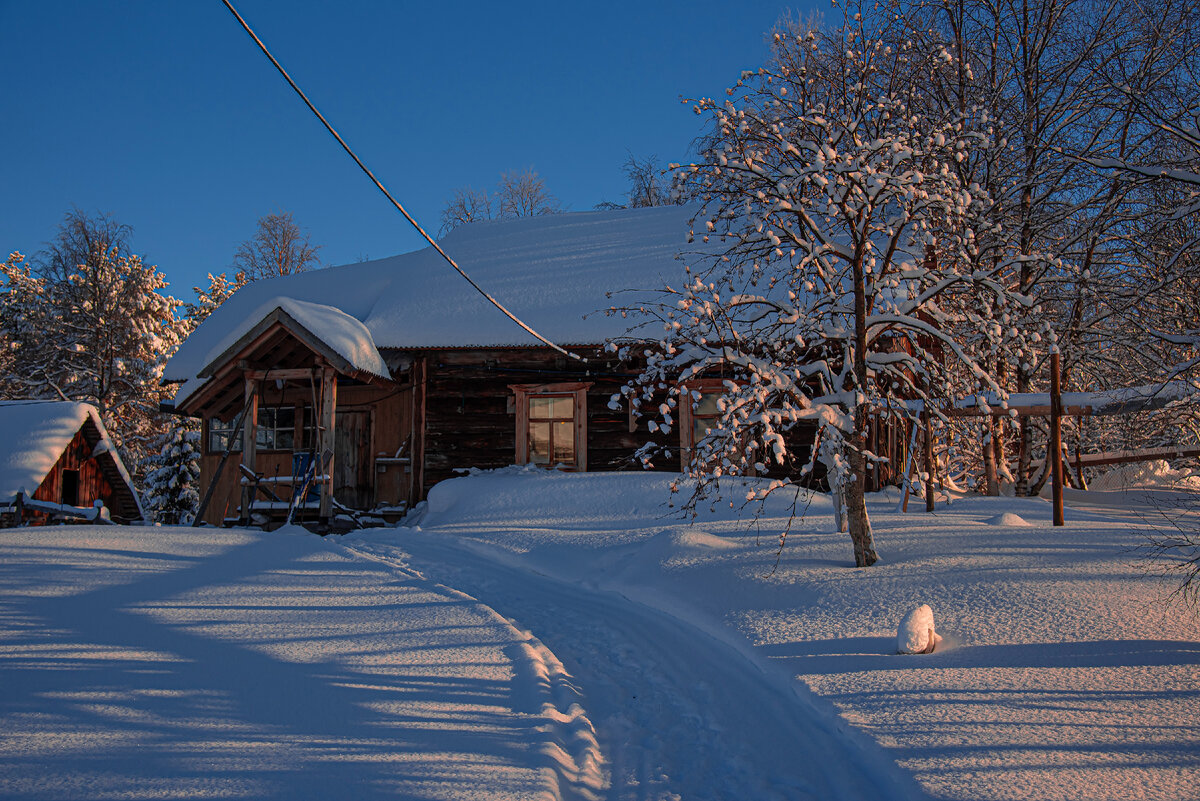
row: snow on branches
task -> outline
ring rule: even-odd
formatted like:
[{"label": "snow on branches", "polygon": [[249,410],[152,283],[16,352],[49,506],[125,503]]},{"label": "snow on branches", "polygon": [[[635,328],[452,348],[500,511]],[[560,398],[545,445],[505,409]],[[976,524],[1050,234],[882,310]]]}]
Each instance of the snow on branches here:
[{"label": "snow on branches", "polygon": [[711,254],[691,266],[684,286],[668,291],[656,313],[664,332],[638,382],[644,404],[662,386],[670,387],[656,426],[670,430],[676,404],[698,402],[688,383],[705,376],[726,378],[716,423],[695,446],[689,468],[701,492],[723,476],[783,471],[781,477],[750,496],[757,499],[806,475],[812,464],[793,464],[788,432],[804,422],[814,425],[831,482],[844,488],[857,565],[876,562],[863,497],[868,459],[866,432],[872,416],[899,414],[898,398],[944,397],[956,370],[1000,393],[977,356],[993,348],[1004,330],[995,317],[1017,299],[997,277],[1006,265],[983,251],[977,238],[990,227],[985,190],[963,182],[956,164],[987,144],[986,119],[938,110],[920,99],[921,74],[951,68],[953,56],[943,49],[930,54],[872,32],[849,15],[840,30],[777,33],[770,65],[743,75],[724,100],[700,99],[693,106],[712,126],[699,160],[676,175],[703,205],[693,224]]}]

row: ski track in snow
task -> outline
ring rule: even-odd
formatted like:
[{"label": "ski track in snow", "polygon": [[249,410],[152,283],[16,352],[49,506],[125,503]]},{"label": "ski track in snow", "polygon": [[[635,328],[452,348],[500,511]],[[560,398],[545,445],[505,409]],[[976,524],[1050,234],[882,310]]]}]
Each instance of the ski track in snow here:
[{"label": "ski track in snow", "polygon": [[400,547],[358,539],[348,549],[363,556],[381,558],[418,569],[423,577],[453,586],[512,619],[513,626],[527,628],[564,659],[595,727],[607,764],[610,801],[692,801],[739,799],[782,801],[794,799],[902,799],[926,797],[907,774],[902,773],[887,756],[807,698],[784,675],[770,676],[736,650],[682,621],[613,593],[559,580],[476,553],[453,538],[407,531]]}]

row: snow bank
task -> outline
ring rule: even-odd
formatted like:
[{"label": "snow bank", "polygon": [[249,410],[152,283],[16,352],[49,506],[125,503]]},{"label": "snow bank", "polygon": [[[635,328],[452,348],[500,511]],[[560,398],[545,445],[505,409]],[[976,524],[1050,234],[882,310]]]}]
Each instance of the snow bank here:
[{"label": "snow bank", "polygon": [[924,604],[907,613],[899,624],[897,632],[897,651],[901,654],[928,654],[933,652],[943,638],[935,632],[933,612],[929,604]]},{"label": "snow bank", "polygon": [[1125,464],[1105,472],[1089,483],[1089,489],[1097,491],[1120,491],[1136,488],[1157,488],[1200,489],[1200,476],[1193,470],[1175,470],[1164,459],[1145,462]]}]

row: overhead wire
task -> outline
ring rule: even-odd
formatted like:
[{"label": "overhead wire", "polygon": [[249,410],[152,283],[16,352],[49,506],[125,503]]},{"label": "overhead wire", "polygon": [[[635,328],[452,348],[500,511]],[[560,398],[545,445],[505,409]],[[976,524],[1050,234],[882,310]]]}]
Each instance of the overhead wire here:
[{"label": "overhead wire", "polygon": [[235,8],[229,0],[221,0],[224,4],[296,93],[364,173],[403,216],[458,274],[495,307],[522,329],[544,344],[569,357],[584,362],[588,360],[582,356],[568,351],[543,336],[519,318],[473,280],[441,247],[391,194],[348,145],[305,94]]}]

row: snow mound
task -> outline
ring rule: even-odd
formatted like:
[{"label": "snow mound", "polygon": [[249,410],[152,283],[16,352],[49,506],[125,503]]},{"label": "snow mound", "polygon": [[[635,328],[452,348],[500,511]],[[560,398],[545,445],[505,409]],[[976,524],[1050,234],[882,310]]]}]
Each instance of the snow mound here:
[{"label": "snow mound", "polygon": [[1200,478],[1194,471],[1173,469],[1166,460],[1155,460],[1146,462],[1122,465],[1104,473],[1089,484],[1089,489],[1096,491],[1121,491],[1133,488],[1162,487],[1200,489]]},{"label": "snow mound", "polygon": [[992,526],[1007,527],[1024,527],[1032,525],[1019,515],[1012,512],[1005,512],[1001,514],[987,519],[985,523]]},{"label": "snow mound", "polygon": [[678,534],[677,544],[686,547],[720,550],[736,549],[740,546],[738,542],[704,531],[688,529]]},{"label": "snow mound", "polygon": [[928,604],[924,604],[909,612],[904,618],[899,625],[897,633],[897,648],[899,654],[925,654],[932,653],[943,638],[935,632],[932,609]]}]

